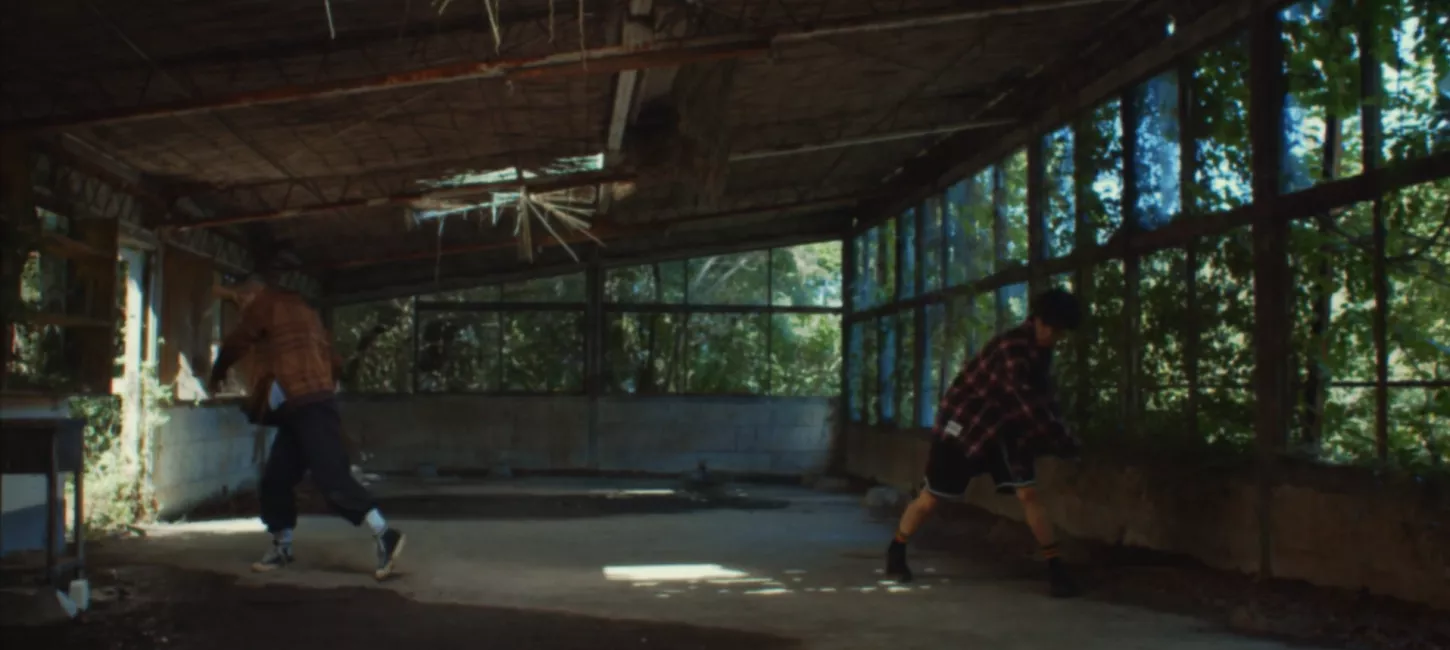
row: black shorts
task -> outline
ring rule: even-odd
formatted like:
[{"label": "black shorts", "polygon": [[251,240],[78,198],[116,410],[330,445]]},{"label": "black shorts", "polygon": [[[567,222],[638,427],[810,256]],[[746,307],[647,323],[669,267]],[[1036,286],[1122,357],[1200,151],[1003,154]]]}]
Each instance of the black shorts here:
[{"label": "black shorts", "polygon": [[952,441],[938,439],[932,443],[926,471],[926,490],[936,496],[955,499],[963,497],[971,480],[981,474],[991,475],[997,492],[1007,494],[1013,493],[1016,489],[1035,485],[1035,458],[1028,457],[996,438],[986,444],[977,457],[967,458],[960,445]]}]

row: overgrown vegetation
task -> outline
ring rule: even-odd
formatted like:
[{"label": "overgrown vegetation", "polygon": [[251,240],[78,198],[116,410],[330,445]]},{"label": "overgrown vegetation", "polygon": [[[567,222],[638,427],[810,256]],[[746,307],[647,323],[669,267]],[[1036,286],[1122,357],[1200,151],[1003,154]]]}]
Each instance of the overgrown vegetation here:
[{"label": "overgrown vegetation", "polygon": [[[1291,238],[1294,416],[1291,449],[1326,463],[1380,464],[1376,435],[1376,318],[1386,319],[1388,463],[1401,469],[1445,468],[1450,435],[1450,261],[1450,179],[1440,179],[1294,224]],[[1254,441],[1253,252],[1250,228],[1202,237],[1190,246],[1107,263],[1051,279],[1088,297],[1092,312],[1087,328],[1056,359],[1062,402],[1090,439],[1158,448],[1243,451]],[[1236,35],[1194,56],[1187,67],[1150,78],[1042,139],[1044,258],[1108,242],[1130,221],[1144,231],[1250,202],[1249,69],[1247,37]],[[1421,0],[1309,0],[1283,10],[1286,86],[1281,176],[1285,193],[1360,174],[1371,165],[1394,165],[1450,150],[1450,22]],[[872,308],[910,297],[919,259],[927,291],[967,285],[1026,257],[1020,234],[1026,231],[1024,150],[965,180],[925,205],[867,232],[853,242],[857,308]],[[930,425],[936,398],[967,352],[1018,317],[1019,287],[1006,287],[975,296],[933,296],[918,310],[878,314],[851,326],[850,415],[859,422],[906,427]],[[908,333],[912,317],[927,318],[920,396],[914,418],[900,396],[917,370]],[[1365,101],[1361,52],[1374,53],[1383,83],[1382,95]],[[1383,134],[1381,151],[1365,152],[1370,128]],[[921,229],[922,252],[912,250],[911,228]],[[1120,441],[1128,417],[1135,423],[1133,439]],[[1387,235],[1378,244],[1374,233],[1377,214]]]},{"label": "overgrown vegetation", "polygon": [[158,506],[152,487],[155,436],[168,418],[165,408],[171,401],[171,391],[158,380],[155,366],[147,365],[141,369],[137,381],[131,385],[138,393],[133,399],[137,407],[132,434],[127,435],[122,396],[83,397],[72,398],[69,403],[71,415],[86,421],[84,433],[86,461],[85,484],[85,517],[89,535],[102,535],[112,533],[134,524],[153,521],[158,513]]}]

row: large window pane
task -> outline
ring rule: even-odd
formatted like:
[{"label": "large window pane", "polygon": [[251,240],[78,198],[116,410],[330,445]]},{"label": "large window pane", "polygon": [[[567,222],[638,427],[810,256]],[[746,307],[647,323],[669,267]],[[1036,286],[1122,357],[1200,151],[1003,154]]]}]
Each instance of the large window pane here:
[{"label": "large window pane", "polygon": [[860,323],[862,335],[862,355],[861,372],[862,400],[865,422],[870,425],[876,425],[881,423],[880,388],[880,345],[879,326],[876,319]]},{"label": "large window pane", "polygon": [[[1029,254],[1028,215],[1027,204],[1027,150],[1024,148],[1006,158],[999,167],[1001,178],[1000,205],[1003,247],[1001,263],[1027,263]],[[993,267],[993,270],[1000,269],[1001,265]]]},{"label": "large window pane", "polygon": [[851,325],[848,332],[848,347],[849,359],[847,383],[847,399],[850,422],[861,422],[864,418],[865,391],[863,389],[863,370],[865,363],[863,331],[864,327],[862,323],[858,322]]},{"label": "large window pane", "polygon": [[1248,88],[1249,62],[1247,38],[1240,36],[1199,54],[1194,67],[1192,93],[1194,101],[1190,111],[1194,138],[1193,182],[1188,191],[1191,210],[1200,213],[1228,210],[1247,204],[1251,199],[1251,153],[1248,117],[1249,92]]},{"label": "large window pane", "polygon": [[1382,202],[1387,228],[1387,265],[1390,290],[1388,313],[1389,375],[1394,380],[1450,380],[1450,237],[1445,230],[1450,219],[1450,178],[1410,187],[1387,196]]},{"label": "large window pane", "polygon": [[422,312],[418,317],[417,388],[419,392],[489,392],[498,390],[500,375],[500,343],[499,314],[490,312]]},{"label": "large window pane", "polygon": [[509,312],[502,315],[504,334],[503,348],[504,360],[503,389],[507,391],[569,393],[582,391],[584,358],[583,341],[583,314],[579,312]]},{"label": "large window pane", "polygon": [[683,385],[685,371],[683,364],[685,340],[684,316],[675,314],[653,314],[625,313],[607,315],[604,346],[605,362],[605,387],[612,392],[632,394],[678,393]]},{"label": "large window pane", "polygon": [[686,297],[691,305],[765,305],[768,300],[768,251],[754,251],[745,253],[688,259],[687,266],[689,278]]},{"label": "large window pane", "polygon": [[896,301],[897,281],[897,252],[898,248],[897,233],[897,221],[894,217],[879,226],[880,258],[879,283],[876,287],[876,295],[873,300],[875,305],[885,305]]},{"label": "large window pane", "polygon": [[1388,163],[1427,156],[1432,153],[1450,151],[1450,73],[1450,33],[1446,17],[1450,12],[1444,4],[1422,0],[1369,0],[1376,37],[1374,45],[1384,84],[1383,135],[1383,157]]},{"label": "large window pane", "polygon": [[1083,195],[1086,226],[1092,229],[1097,244],[1105,244],[1122,226],[1123,154],[1123,137],[1120,101],[1112,100],[1097,107],[1079,124],[1077,145],[1082,148],[1087,167],[1079,171],[1081,181],[1088,185]]},{"label": "large window pane", "polygon": [[999,329],[1014,327],[1024,321],[1027,317],[1029,309],[1029,286],[1026,282],[1007,286],[999,290],[1002,298],[1001,305],[1004,309],[999,324]]},{"label": "large window pane", "polygon": [[1112,437],[1120,433],[1123,421],[1122,394],[1124,337],[1127,330],[1122,298],[1126,295],[1123,263],[1117,259],[1095,266],[1091,271],[1091,288],[1088,318],[1082,333],[1090,340],[1088,360],[1090,381],[1087,408],[1089,417],[1083,428],[1085,435]]},{"label": "large window pane", "polygon": [[771,262],[773,278],[772,303],[777,306],[795,306],[840,307],[842,303],[842,269],[841,242],[830,241],[777,249],[771,251]]},{"label": "large window pane", "polygon": [[686,391],[692,393],[763,394],[767,369],[766,348],[766,329],[769,325],[768,316],[763,314],[711,313],[690,314],[688,323],[689,357],[689,373]]},{"label": "large window pane", "polygon": [[901,215],[897,222],[900,257],[900,297],[904,299],[914,297],[916,293],[917,244],[916,240],[917,210],[909,209]]},{"label": "large window pane", "polygon": [[1044,200],[1043,204],[1046,257],[1050,259],[1067,256],[1073,252],[1075,246],[1076,228],[1075,137],[1071,127],[1064,127],[1044,137],[1042,149],[1044,157]]},{"label": "large window pane", "polygon": [[975,179],[967,179],[952,185],[945,194],[943,230],[947,241],[947,247],[945,263],[945,276],[946,286],[959,286],[965,284],[972,273],[969,262],[973,255],[976,233],[972,228],[968,213],[970,206],[970,198],[975,188]]},{"label": "large window pane", "polygon": [[344,389],[353,392],[377,392],[386,393],[411,391],[414,358],[413,327],[413,299],[394,300],[343,306],[334,309],[332,319],[336,350],[347,362],[344,375]]},{"label": "large window pane", "polygon": [[656,277],[656,266],[651,264],[608,269],[605,272],[604,287],[604,301],[612,303],[627,303],[640,304],[657,302],[659,284]]},{"label": "large window pane", "polygon": [[915,311],[907,310],[896,314],[896,328],[900,341],[899,354],[894,374],[898,401],[895,412],[897,427],[906,428],[915,426],[916,400],[914,349],[915,341]]},{"label": "large window pane", "polygon": [[898,343],[898,325],[894,315],[886,315],[878,320],[880,352],[880,368],[878,377],[880,401],[880,418],[882,424],[894,425],[897,421],[897,397],[898,391],[896,370],[900,359]]},{"label": "large window pane", "polygon": [[1254,438],[1254,416],[1251,386],[1255,360],[1252,346],[1254,315],[1252,229],[1240,228],[1223,235],[1202,239],[1199,244],[1199,265],[1196,273],[1198,312],[1189,316],[1199,322],[1199,378],[1198,423],[1200,435],[1210,444],[1248,449]]},{"label": "large window pane", "polygon": [[951,342],[948,336],[947,303],[936,303],[926,306],[927,331],[928,340],[924,348],[924,362],[920,372],[922,389],[919,397],[918,426],[928,427],[934,424],[939,401],[943,391],[951,379],[949,361],[952,357],[950,346]]},{"label": "large window pane", "polygon": [[1287,192],[1302,190],[1326,180],[1356,175],[1362,171],[1363,144],[1360,115],[1360,94],[1362,85],[1356,13],[1348,3],[1331,0],[1308,0],[1282,10],[1285,80],[1283,152],[1281,174],[1281,189]]},{"label": "large window pane", "polygon": [[509,302],[576,302],[581,303],[585,301],[585,281],[583,273],[534,279],[503,285],[502,292],[502,300]]},{"label": "large window pane", "polygon": [[771,394],[785,396],[835,396],[840,394],[841,336],[841,320],[839,316],[827,314],[777,314],[772,316]]},{"label": "large window pane", "polygon": [[920,258],[923,266],[923,292],[931,292],[943,288],[943,239],[942,220],[943,206],[942,197],[934,196],[927,199],[919,219],[922,246]]},{"label": "large window pane", "polygon": [[879,282],[879,228],[873,228],[858,236],[856,242],[856,256],[854,305],[856,310],[865,310],[876,306],[877,286]]},{"label": "large window pane", "polygon": [[1144,230],[1154,230],[1168,223],[1181,212],[1180,189],[1180,139],[1178,119],[1178,80],[1176,71],[1171,71],[1150,79],[1131,92],[1137,117],[1134,164],[1137,191],[1135,213],[1138,225]]},{"label": "large window pane", "polygon": [[1148,435],[1158,437],[1182,436],[1189,424],[1187,417],[1188,381],[1186,363],[1186,323],[1189,318],[1187,288],[1188,269],[1186,252],[1181,249],[1167,249],[1142,257],[1139,288],[1141,301],[1140,356],[1138,367],[1141,377],[1137,385],[1142,392],[1138,402],[1144,407],[1141,430]]},{"label": "large window pane", "polygon": [[957,197],[962,201],[959,207],[954,205],[955,228],[960,231],[960,255],[954,255],[949,275],[954,287],[986,277],[996,270],[996,253],[995,249],[996,215],[994,203],[997,184],[997,167],[993,166],[982,171],[959,187],[964,191]]}]

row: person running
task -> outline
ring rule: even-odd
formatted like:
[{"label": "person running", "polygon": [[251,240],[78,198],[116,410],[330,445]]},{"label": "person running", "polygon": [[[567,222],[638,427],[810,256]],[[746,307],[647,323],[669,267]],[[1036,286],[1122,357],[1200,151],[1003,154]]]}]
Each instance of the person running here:
[{"label": "person running", "polygon": [[259,573],[282,568],[293,562],[292,539],[298,516],[294,489],[308,471],[331,508],[355,526],[366,523],[375,537],[377,560],[374,576],[380,581],[390,576],[404,545],[405,535],[387,524],[369,491],[354,478],[343,438],[336,396],[337,366],[331,343],[318,313],[298,294],[271,286],[261,275],[252,275],[232,289],[240,308],[239,322],[224,340],[210,376],[210,387],[215,394],[234,364],[249,353],[257,354],[258,380],[253,387],[266,397],[264,423],[278,428],[259,485],[261,517],[273,539],[273,546],[252,568]]},{"label": "person running", "polygon": [[1083,316],[1078,300],[1064,289],[1050,289],[1035,297],[1029,316],[1023,323],[996,336],[965,364],[942,397],[933,431],[934,437],[925,473],[925,490],[906,508],[888,551],[886,575],[906,583],[913,578],[906,559],[907,542],[943,499],[962,499],[972,478],[982,474],[990,475],[999,493],[1015,493],[1047,564],[1050,592],[1055,597],[1072,597],[1079,591],[1058,556],[1053,527],[1035,488],[1035,459],[1044,456],[1073,457],[1077,451],[1079,442],[1066,426],[1051,395],[1049,371],[1054,343],[1079,326]]}]

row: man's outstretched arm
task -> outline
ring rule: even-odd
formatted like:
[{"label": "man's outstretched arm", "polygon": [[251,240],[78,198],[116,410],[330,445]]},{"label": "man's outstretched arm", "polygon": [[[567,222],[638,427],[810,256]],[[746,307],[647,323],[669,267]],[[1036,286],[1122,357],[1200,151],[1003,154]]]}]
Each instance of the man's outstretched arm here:
[{"label": "man's outstretched arm", "polygon": [[249,353],[261,336],[265,326],[264,318],[265,304],[265,297],[259,297],[250,302],[241,312],[238,323],[224,339],[210,373],[209,388],[214,392],[225,379],[229,370],[238,361]]}]

